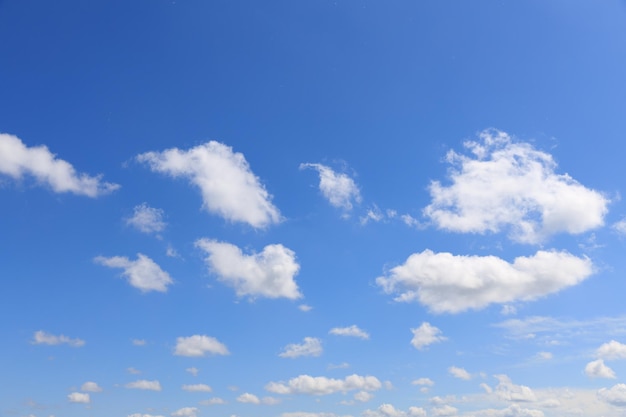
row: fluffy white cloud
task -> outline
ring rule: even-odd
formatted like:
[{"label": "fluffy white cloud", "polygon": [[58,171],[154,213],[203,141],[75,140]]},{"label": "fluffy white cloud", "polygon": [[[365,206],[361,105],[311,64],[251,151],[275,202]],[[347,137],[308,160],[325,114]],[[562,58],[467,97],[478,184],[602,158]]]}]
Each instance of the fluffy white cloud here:
[{"label": "fluffy white cloud", "polygon": [[95,382],[89,381],[84,383],[81,387],[81,391],[88,392],[101,392],[104,390]]},{"label": "fluffy white cloud", "polygon": [[72,403],[80,403],[89,404],[90,402],[90,395],[86,393],[73,392],[68,395],[68,400]]},{"label": "fluffy white cloud", "polygon": [[397,409],[391,404],[386,403],[381,405],[375,410],[365,410],[362,414],[363,417],[426,417],[426,412],[424,409],[417,407],[410,407],[407,413]]},{"label": "fluffy white cloud", "polygon": [[609,389],[605,388],[600,389],[597,394],[598,398],[603,401],[615,406],[622,407],[626,407],[626,384],[620,384],[615,385]]},{"label": "fluffy white cloud", "polygon": [[534,149],[529,143],[515,143],[508,134],[495,130],[481,132],[479,141],[468,141],[463,145],[474,155],[462,155],[450,150],[446,160],[454,167],[450,174],[451,185],[446,187],[436,180],[429,185],[432,201],[423,211],[440,229],[466,233],[499,232],[507,227],[510,231],[510,237],[518,242],[537,243],[556,233],[578,234],[603,225],[609,200],[597,191],[586,188],[566,174],[555,174],[556,164],[551,155]]},{"label": "fluffy white cloud", "polygon": [[311,168],[317,170],[319,174],[320,180],[319,186],[320,190],[324,196],[333,206],[344,210],[349,211],[353,208],[353,204],[362,202],[359,189],[354,180],[344,173],[338,173],[334,171],[329,167],[321,164],[313,163],[304,163],[300,165],[300,169]]},{"label": "fluffy white cloud", "polygon": [[448,371],[453,377],[465,380],[470,380],[472,377],[465,369],[454,366],[448,367]]},{"label": "fluffy white cloud", "polygon": [[140,380],[132,382],[126,384],[125,387],[131,389],[149,390],[156,391],[161,391],[161,386],[158,380]]},{"label": "fluffy white cloud", "polygon": [[611,341],[602,345],[597,349],[596,354],[598,357],[609,360],[618,359],[626,359],[626,344],[623,344],[612,339]]},{"label": "fluffy white cloud", "polygon": [[605,365],[603,359],[598,359],[588,363],[585,368],[585,374],[592,378],[603,378],[612,379],[616,378],[615,372],[609,367]]},{"label": "fluffy white cloud", "polygon": [[259,398],[256,395],[248,393],[244,393],[237,397],[236,401],[240,402],[241,403],[260,404],[261,402]]},{"label": "fluffy white cloud", "polygon": [[420,327],[415,329],[411,329],[413,336],[411,343],[415,348],[421,350],[434,343],[439,343],[448,339],[442,335],[442,331],[436,327],[433,326],[427,322],[423,322]]},{"label": "fluffy white cloud", "polygon": [[435,253],[429,249],[422,252],[412,254],[405,263],[389,270],[389,276],[377,278],[376,282],[387,293],[398,293],[396,301],[408,302],[416,300],[436,313],[457,313],[470,309],[481,309],[493,303],[506,303],[519,300],[530,301],[580,283],[594,272],[592,262],[587,258],[579,258],[566,252],[548,251],[538,251],[535,255],[528,257],[517,257],[512,264],[494,256],[467,256],[455,255],[445,252]]},{"label": "fluffy white cloud", "polygon": [[506,401],[519,402],[532,402],[536,401],[536,397],[532,389],[527,386],[513,384],[509,377],[505,375],[493,375],[499,382],[495,390],[498,397]]},{"label": "fluffy white cloud", "polygon": [[64,335],[54,335],[40,330],[34,333],[32,344],[36,344],[55,345],[66,344],[72,347],[81,347],[85,345],[85,341],[81,339],[77,338],[73,339],[68,337]]},{"label": "fluffy white cloud", "polygon": [[412,385],[427,386],[432,386],[434,385],[434,381],[429,378],[419,378],[419,379],[412,381]]},{"label": "fluffy white cloud", "polygon": [[383,384],[375,377],[371,376],[361,376],[354,374],[342,379],[335,379],[324,377],[314,377],[307,375],[301,375],[295,378],[290,379],[286,384],[281,382],[271,382],[266,385],[265,389],[271,392],[279,394],[298,394],[325,395],[340,392],[345,392],[354,390],[373,391],[379,390]]},{"label": "fluffy white cloud", "polygon": [[172,417],[195,417],[197,416],[198,408],[194,407],[184,407],[172,413],[171,414]]},{"label": "fluffy white cloud", "polygon": [[316,338],[310,337],[305,337],[302,344],[290,344],[285,347],[283,352],[279,354],[280,357],[289,358],[294,358],[302,356],[319,356],[322,354],[323,350],[320,340]]},{"label": "fluffy white cloud", "polygon": [[127,219],[126,223],[140,231],[147,234],[160,232],[164,230],[166,226],[164,219],[164,211],[161,209],[154,208],[147,205],[147,203],[142,203],[141,205],[135,206],[133,216]]},{"label": "fluffy white cloud", "polygon": [[243,154],[233,152],[232,148],[218,142],[212,141],[187,150],[174,148],[159,152],[148,152],[137,156],[137,160],[148,164],[153,171],[167,174],[175,178],[180,177],[186,178],[201,190],[204,208],[209,212],[219,215],[229,221],[246,223],[255,228],[263,228],[281,220],[280,211],[271,203],[271,197],[259,180],[250,169],[249,165]]},{"label": "fluffy white cloud", "polygon": [[56,193],[70,192],[79,195],[94,197],[109,193],[119,188],[119,185],[100,181],[102,176],[92,176],[82,173],[77,173],[72,165],[66,161],[58,158],[45,146],[27,147],[18,137],[8,134],[0,133],[0,173],[9,176],[18,181],[27,175],[35,178],[37,182],[47,185]]},{"label": "fluffy white cloud", "polygon": [[194,335],[189,337],[178,337],[175,349],[174,354],[179,356],[198,357],[205,356],[207,353],[215,355],[228,355],[230,354],[226,346],[217,340],[216,338],[203,335]]},{"label": "fluffy white cloud", "polygon": [[211,392],[212,388],[208,385],[204,384],[192,384],[190,385],[183,385],[182,388],[183,390],[191,392]]},{"label": "fluffy white cloud", "polygon": [[93,259],[97,263],[112,268],[119,268],[123,269],[122,275],[126,277],[130,285],[138,289],[142,292],[158,291],[159,292],[167,292],[168,288],[173,282],[169,274],[161,269],[152,259],[138,252],[137,259],[133,261],[121,256],[108,257],[99,256]]},{"label": "fluffy white cloud", "polygon": [[449,405],[446,405],[448,404],[437,407],[433,407],[432,412],[432,416],[436,417],[453,416],[457,415],[458,409]]},{"label": "fluffy white cloud", "polygon": [[260,254],[254,253],[250,255],[244,255],[239,247],[234,245],[201,238],[194,243],[208,254],[205,261],[208,266],[218,277],[220,281],[234,288],[238,296],[297,299],[302,296],[294,279],[300,268],[293,251],[279,244],[267,245]]},{"label": "fluffy white cloud", "polygon": [[330,334],[344,336],[348,336],[355,337],[363,339],[369,339],[369,334],[355,325],[353,325],[346,327],[338,327],[332,328],[329,332]]},{"label": "fluffy white cloud", "polygon": [[366,391],[360,391],[356,393],[355,393],[353,397],[356,401],[362,402],[366,402],[372,399],[374,395]]}]

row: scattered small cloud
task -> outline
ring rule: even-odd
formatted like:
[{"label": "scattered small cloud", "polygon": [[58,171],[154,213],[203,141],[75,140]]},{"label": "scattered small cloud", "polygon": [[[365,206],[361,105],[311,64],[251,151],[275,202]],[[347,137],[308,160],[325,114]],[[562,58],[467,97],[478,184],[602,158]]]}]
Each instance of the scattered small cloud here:
[{"label": "scattered small cloud", "polygon": [[606,366],[602,359],[598,359],[588,363],[585,368],[585,373],[588,377],[593,378],[600,378],[615,379],[616,377],[615,373],[610,367]]},{"label": "scattered small cloud", "polygon": [[305,337],[302,344],[290,344],[285,347],[283,352],[277,355],[284,358],[295,358],[303,356],[312,356],[316,357],[321,355],[323,351],[322,345],[320,340],[316,338],[310,337]]},{"label": "scattered small cloud", "polygon": [[355,337],[360,338],[366,340],[370,338],[369,334],[355,325],[353,325],[346,327],[337,327],[330,329],[329,333],[334,335],[343,336]]},{"label": "scattered small cloud", "polygon": [[442,331],[436,327],[427,322],[423,322],[419,327],[411,330],[413,337],[411,343],[417,350],[422,350],[434,343],[439,343],[448,339],[442,335]]},{"label": "scattered small cloud", "polygon": [[160,152],[148,152],[136,156],[139,162],[148,164],[152,171],[162,173],[175,178],[186,178],[192,184],[200,189],[203,200],[203,207],[209,212],[220,216],[229,221],[246,223],[254,228],[263,228],[281,221],[281,216],[279,211],[271,202],[272,197],[251,170],[243,154],[234,152],[231,147],[215,141],[212,141],[187,150],[173,148]]},{"label": "scattered small cloud", "polygon": [[312,310],[314,308],[306,304],[300,304],[298,307],[299,310],[304,312],[308,312]]},{"label": "scattered small cloud", "polygon": [[198,409],[199,408],[193,407],[184,407],[180,409],[179,409],[171,414],[172,417],[197,417]]},{"label": "scattered small cloud", "polygon": [[464,369],[454,366],[452,366],[448,368],[448,373],[456,378],[465,380],[469,380],[472,378],[471,374]]},{"label": "scattered small cloud", "polygon": [[41,330],[35,332],[33,337],[32,344],[57,345],[65,344],[72,347],[81,347],[85,345],[85,341],[81,339],[77,338],[72,339],[64,335],[54,335]]},{"label": "scattered small cloud", "polygon": [[181,389],[190,392],[212,392],[212,388],[208,385],[204,384],[193,384],[189,385],[183,385]]},{"label": "scattered small cloud", "polygon": [[81,391],[88,392],[94,392],[94,393],[98,392],[102,392],[104,390],[95,382],[89,381],[84,383],[83,383],[81,387]]},{"label": "scattered small cloud", "polygon": [[156,391],[161,391],[162,389],[159,380],[139,380],[132,382],[126,384],[125,387],[131,389],[147,390]]},{"label": "scattered small cloud", "polygon": [[199,370],[198,369],[194,367],[189,367],[191,368],[186,368],[186,371],[194,376],[197,376],[199,372]]},{"label": "scattered small cloud", "polygon": [[142,339],[133,339],[132,342],[133,345],[136,346],[145,346],[146,344],[146,340]]},{"label": "scattered small cloud", "polygon": [[312,169],[317,170],[320,178],[319,188],[323,195],[329,202],[334,207],[342,209],[346,213],[353,209],[353,205],[361,202],[361,197],[359,189],[354,180],[344,173],[338,173],[334,171],[329,167],[321,164],[313,163],[302,163],[299,169]]},{"label": "scattered small cloud", "polygon": [[148,206],[145,202],[134,207],[132,217],[126,219],[126,223],[143,233],[149,234],[162,232],[167,225],[164,220],[164,210],[155,208]]},{"label": "scattered small cloud", "polygon": [[379,390],[382,386],[381,382],[375,377],[371,376],[361,376],[354,374],[342,379],[335,379],[324,377],[314,377],[307,375],[301,375],[291,379],[287,382],[271,382],[267,384],[265,388],[267,391],[282,395],[291,394],[326,395],[338,392],[346,392],[355,390],[370,391],[374,391]]},{"label": "scattered small cloud", "polygon": [[27,146],[16,136],[0,132],[0,174],[8,176],[19,182],[26,176],[33,177],[38,183],[48,186],[56,193],[71,193],[95,198],[112,192],[121,187],[117,184],[102,182],[102,175],[92,176],[82,173],[78,173],[72,165],[63,159],[59,159],[44,145],[32,147]]},{"label": "scattered small cloud", "polygon": [[205,261],[210,270],[218,276],[219,281],[234,288],[237,296],[298,299],[302,297],[294,278],[300,268],[293,251],[279,244],[267,245],[261,253],[255,253],[248,255],[243,254],[240,248],[234,245],[207,239],[200,239],[194,244],[208,254]]},{"label": "scattered small cloud", "polygon": [[90,395],[87,393],[73,392],[74,393],[71,393],[67,396],[70,403],[79,403],[88,404],[91,402]]},{"label": "scattered small cloud", "polygon": [[136,260],[132,261],[126,257],[116,256],[108,258],[100,255],[93,260],[97,263],[112,268],[119,268],[123,269],[122,275],[126,277],[130,285],[145,293],[153,291],[162,292],[167,292],[169,285],[173,284],[173,281],[169,274],[161,269],[152,259],[138,252]]},{"label": "scattered small cloud", "polygon": [[180,356],[197,357],[201,357],[207,354],[220,355],[229,355],[230,353],[225,345],[217,340],[216,338],[203,335],[194,335],[189,337],[178,337],[175,349],[174,354]]}]

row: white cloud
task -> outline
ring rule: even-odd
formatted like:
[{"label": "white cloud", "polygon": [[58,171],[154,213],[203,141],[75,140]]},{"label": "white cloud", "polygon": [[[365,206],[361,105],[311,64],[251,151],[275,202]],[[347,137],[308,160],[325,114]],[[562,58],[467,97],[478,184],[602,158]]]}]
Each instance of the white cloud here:
[{"label": "white cloud", "polygon": [[136,369],[132,367],[128,367],[130,368],[127,368],[127,372],[131,374],[140,374],[141,372],[141,371]]},{"label": "white cloud", "polygon": [[144,346],[146,345],[146,341],[142,339],[133,339],[132,342],[133,345],[136,346]]},{"label": "white cloud", "polygon": [[612,225],[612,228],[620,234],[625,235],[626,235],[626,218],[623,218],[623,219],[617,222]]},{"label": "white cloud", "polygon": [[597,394],[598,398],[603,401],[615,406],[622,407],[626,407],[626,384],[619,383],[615,385],[609,389],[605,388],[600,389]]},{"label": "white cloud", "polygon": [[73,392],[68,395],[68,400],[72,403],[80,403],[89,404],[90,402],[90,395],[86,393]]},{"label": "white cloud", "polygon": [[609,367],[605,365],[603,359],[598,359],[588,363],[585,368],[585,373],[588,377],[593,378],[600,378],[615,379],[616,377],[615,372]]},{"label": "white cloud", "polygon": [[479,417],[544,417],[544,413],[540,410],[534,409],[528,409],[520,407],[518,404],[513,404],[505,409],[489,409],[479,410],[472,413],[472,416]]},{"label": "white cloud", "polygon": [[420,327],[415,329],[411,329],[413,336],[411,343],[415,348],[421,350],[434,343],[438,343],[447,340],[447,338],[443,336],[441,330],[433,326],[427,322],[423,322]]},{"label": "white cloud", "polygon": [[468,373],[465,369],[454,366],[452,366],[448,368],[448,372],[453,376],[456,378],[466,380],[470,380],[472,377],[469,372]]},{"label": "white cloud", "polygon": [[316,357],[321,355],[323,351],[322,345],[320,340],[316,338],[310,337],[305,337],[302,344],[290,344],[285,347],[283,352],[279,354],[280,357],[289,358],[294,358],[302,356],[314,356]]},{"label": "white cloud", "polygon": [[153,260],[145,255],[138,253],[136,260],[132,261],[126,257],[116,256],[108,258],[101,256],[94,258],[95,262],[111,268],[120,268],[124,270],[122,273],[127,279],[130,285],[138,289],[142,292],[158,291],[159,292],[167,292],[168,288],[173,282],[169,274],[161,269]]},{"label": "white cloud", "polygon": [[330,364],[326,367],[329,369],[345,369],[350,367],[350,364],[346,362],[342,362],[344,363],[336,364]]},{"label": "white cloud", "polygon": [[363,402],[367,402],[369,401],[373,398],[373,394],[370,393],[366,391],[360,391],[356,393],[355,393],[353,397],[356,401]]},{"label": "white cloud", "polygon": [[237,397],[236,401],[240,402],[241,403],[260,404],[261,402],[259,398],[256,395],[248,393],[244,393]]},{"label": "white cloud", "polygon": [[226,401],[221,398],[217,397],[214,397],[209,399],[201,401],[200,404],[203,405],[221,405],[226,404]]},{"label": "white cloud", "polygon": [[81,339],[77,338],[73,339],[66,336],[62,335],[57,336],[40,330],[34,333],[32,344],[36,344],[55,345],[66,344],[72,347],[81,347],[85,345],[85,341]]},{"label": "white cloud", "polygon": [[329,333],[334,335],[345,336],[355,337],[363,339],[369,339],[370,335],[366,332],[355,325],[353,325],[346,327],[337,327],[330,329]]},{"label": "white cloud", "polygon": [[161,386],[158,380],[140,380],[132,382],[126,384],[125,387],[131,389],[149,390],[156,391],[161,391]]},{"label": "white cloud", "polygon": [[494,256],[461,256],[445,252],[435,253],[427,249],[420,253],[412,254],[404,264],[392,268],[388,277],[380,277],[375,281],[387,293],[398,293],[396,301],[408,302],[416,300],[436,313],[457,313],[470,309],[481,309],[493,303],[506,303],[519,300],[530,301],[578,284],[593,273],[593,263],[587,258],[578,258],[566,252],[548,251],[538,251],[535,255],[528,257],[517,257],[512,264]]},{"label": "white cloud", "polygon": [[423,378],[425,377],[412,381],[413,386],[414,385],[425,386],[432,386],[435,384],[434,381],[429,378]]},{"label": "white cloud", "polygon": [[280,221],[281,217],[279,210],[272,204],[271,197],[259,180],[251,170],[243,154],[233,152],[232,148],[218,142],[211,141],[185,151],[175,148],[169,149],[162,152],[149,152],[136,156],[139,162],[148,163],[152,171],[164,173],[174,177],[182,177],[187,179],[201,190],[203,201],[203,207],[208,211],[218,215],[229,221],[246,223],[255,228],[263,228]]},{"label": "white cloud", "polygon": [[304,163],[300,165],[300,169],[311,168],[318,171],[320,179],[319,188],[322,193],[332,206],[342,209],[347,212],[353,208],[353,204],[362,202],[359,189],[354,180],[344,173],[338,173],[334,171],[329,167],[321,164],[313,163]]},{"label": "white cloud", "polygon": [[84,383],[81,387],[81,391],[88,392],[101,392],[104,390],[95,382],[89,381]]},{"label": "white cloud", "polygon": [[198,408],[194,407],[184,407],[172,413],[171,414],[172,417],[195,417],[197,416]]},{"label": "white cloud", "polygon": [[597,349],[596,354],[598,357],[609,360],[618,359],[626,359],[626,344],[623,344],[612,339],[611,341],[602,345]]},{"label": "white cloud", "polygon": [[261,398],[261,402],[266,405],[276,405],[281,403],[282,401],[278,398],[268,396]]},{"label": "white cloud", "polygon": [[294,279],[300,268],[293,251],[279,244],[267,245],[260,254],[254,253],[250,255],[244,255],[239,247],[234,245],[207,239],[201,239],[196,241],[195,245],[205,251],[208,255],[205,261],[208,266],[218,277],[220,281],[234,288],[238,296],[297,299],[302,296]]},{"label": "white cloud", "polygon": [[300,311],[307,312],[311,311],[314,308],[306,304],[302,304],[298,306],[298,308]]},{"label": "white cloud", "polygon": [[281,417],[353,417],[351,416],[347,415],[341,416],[333,413],[329,413],[321,412],[323,413],[305,412],[287,412],[281,414]]},{"label": "white cloud", "polygon": [[457,414],[458,410],[458,409],[449,405],[443,405],[439,407],[434,407],[432,410],[432,416],[437,417],[451,416],[455,416]]},{"label": "white cloud", "polygon": [[532,402],[536,401],[536,397],[532,389],[527,386],[513,384],[509,377],[505,375],[493,375],[499,382],[495,389],[495,392],[499,398],[506,401],[519,402]]},{"label": "white cloud", "polygon": [[582,186],[567,174],[555,174],[556,164],[551,155],[535,149],[528,143],[514,142],[508,134],[494,129],[480,132],[479,141],[468,141],[464,145],[473,155],[465,156],[450,150],[446,160],[454,167],[450,173],[451,186],[445,187],[438,180],[429,184],[432,201],[424,210],[424,214],[428,217],[441,229],[465,233],[499,232],[507,228],[513,240],[526,243],[537,243],[556,233],[578,234],[602,226],[609,201],[600,193]]},{"label": "white cloud", "polygon": [[271,392],[279,394],[296,394],[325,395],[340,392],[345,392],[354,390],[375,391],[380,389],[382,385],[380,381],[375,377],[371,376],[361,376],[354,374],[342,379],[335,379],[324,377],[314,377],[307,375],[301,375],[295,378],[290,379],[286,384],[281,382],[271,382],[266,385],[265,389]]},{"label": "white cloud", "polygon": [[549,360],[553,358],[553,354],[551,352],[547,352],[543,351],[542,352],[538,352],[535,356],[536,359],[541,360]]},{"label": "white cloud", "polygon": [[140,231],[147,234],[160,232],[164,230],[166,226],[164,219],[164,211],[161,209],[153,208],[147,205],[147,203],[142,203],[141,205],[135,206],[133,216],[127,219],[126,223],[134,227]]},{"label": "white cloud", "polygon": [[226,346],[217,340],[216,338],[203,335],[195,335],[188,337],[178,337],[174,354],[179,356],[198,357],[205,356],[207,353],[217,355],[229,355],[229,352]]},{"label": "white cloud", "polygon": [[204,384],[192,384],[190,385],[183,385],[182,388],[183,390],[191,392],[211,392],[212,388],[208,385]]},{"label": "white cloud", "polygon": [[20,181],[26,176],[33,176],[38,183],[48,185],[55,193],[63,193],[67,192],[90,197],[97,197],[111,192],[121,187],[116,184],[101,181],[101,176],[92,176],[82,173],[77,173],[73,166],[65,160],[59,159],[44,146],[27,147],[18,137],[8,134],[0,133],[0,173],[11,177],[16,180]]},{"label": "white cloud", "polygon": [[199,372],[199,370],[198,369],[194,367],[189,367],[191,368],[186,368],[186,371],[193,375],[193,376],[197,376]]},{"label": "white cloud", "polygon": [[375,410],[365,410],[362,414],[363,417],[426,417],[426,413],[424,409],[417,407],[410,407],[407,413],[397,409],[391,404],[386,403],[381,405]]}]

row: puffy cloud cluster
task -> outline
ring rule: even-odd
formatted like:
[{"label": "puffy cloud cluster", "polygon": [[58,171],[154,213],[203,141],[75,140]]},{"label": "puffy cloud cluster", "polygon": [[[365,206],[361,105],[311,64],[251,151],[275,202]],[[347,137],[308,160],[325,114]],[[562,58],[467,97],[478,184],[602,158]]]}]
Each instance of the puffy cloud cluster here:
[{"label": "puffy cloud cluster", "polygon": [[37,182],[47,185],[56,193],[63,193],[67,192],[90,197],[97,197],[111,192],[119,188],[119,185],[101,181],[101,176],[92,176],[82,173],[77,173],[73,166],[65,160],[59,159],[45,146],[28,147],[16,136],[0,132],[0,173],[9,176],[18,181],[27,176],[33,176]]},{"label": "puffy cloud cluster", "polygon": [[609,201],[599,192],[586,188],[566,174],[557,174],[555,161],[550,154],[534,149],[531,144],[516,142],[506,133],[494,129],[481,132],[478,141],[469,141],[464,144],[472,155],[462,155],[450,150],[446,160],[454,167],[450,173],[451,186],[444,186],[438,180],[429,184],[432,201],[424,210],[424,214],[432,220],[439,228],[456,232],[471,233],[497,232],[508,229],[513,240],[526,243],[539,243],[554,234],[563,233],[577,234],[602,226]]},{"label": "puffy cloud cluster", "polygon": [[152,259],[138,252],[137,257],[134,261],[122,256],[107,257],[99,256],[93,259],[97,263],[112,268],[119,268],[123,269],[122,275],[126,277],[129,284],[143,292],[157,291],[158,292],[167,292],[169,285],[173,284],[173,281],[169,274],[161,269]]},{"label": "puffy cloud cluster", "polygon": [[436,327],[427,322],[423,322],[419,327],[415,329],[411,329],[413,336],[411,343],[416,349],[422,350],[428,346],[434,343],[439,343],[448,339],[442,335],[442,331]]},{"label": "puffy cloud cluster", "polygon": [[210,270],[215,273],[220,281],[234,288],[238,296],[297,299],[302,296],[294,279],[300,268],[293,251],[279,244],[267,245],[261,253],[255,253],[248,255],[243,254],[240,248],[234,245],[207,239],[200,239],[194,244],[208,254],[205,261]]},{"label": "puffy cloud cluster", "polygon": [[536,401],[536,397],[531,388],[527,386],[514,384],[507,375],[495,375],[495,377],[499,382],[496,387],[495,390],[496,395],[503,400],[514,402],[532,402]]},{"label": "puffy cloud cluster", "polygon": [[615,372],[609,367],[605,365],[604,360],[626,359],[626,345],[612,339],[611,341],[603,344],[596,351],[597,359],[588,363],[585,368],[585,374],[591,378],[603,378],[612,379],[616,378]]},{"label": "puffy cloud cluster", "polygon": [[229,355],[228,348],[223,343],[219,342],[216,338],[204,335],[194,335],[189,337],[178,337],[175,349],[174,354],[179,356],[196,357],[201,357],[207,354],[220,355]]},{"label": "puffy cloud cluster", "polygon": [[457,313],[470,309],[481,309],[493,303],[506,303],[519,300],[530,301],[580,283],[593,273],[593,265],[589,259],[576,257],[566,252],[550,251],[538,251],[535,255],[528,257],[518,257],[511,263],[494,256],[467,256],[455,255],[445,252],[435,253],[429,249],[422,252],[413,254],[403,264],[392,268],[386,276],[377,278],[376,282],[387,293],[397,293],[396,301],[408,302],[416,300],[436,313]]},{"label": "puffy cloud cluster", "polygon": [[312,168],[318,171],[320,180],[319,187],[323,195],[329,202],[334,207],[340,208],[347,212],[353,208],[353,204],[361,202],[361,197],[359,189],[354,180],[344,173],[338,173],[334,171],[329,167],[318,163],[301,163],[300,169]]},{"label": "puffy cloud cluster", "polygon": [[138,155],[136,160],[148,164],[152,171],[163,173],[176,178],[180,177],[188,179],[191,183],[199,188],[202,194],[204,208],[210,212],[218,215],[229,221],[246,223],[255,228],[264,228],[281,220],[280,211],[271,203],[271,197],[259,180],[251,170],[243,154],[233,152],[232,148],[215,141],[211,141],[185,151],[175,148],[169,149],[162,152],[149,152]]},{"label": "puffy cloud cluster", "polygon": [[81,339],[77,338],[73,339],[68,337],[64,335],[54,335],[41,330],[34,333],[32,344],[57,345],[66,344],[72,347],[81,347],[85,345],[85,341]]},{"label": "puffy cloud cluster", "polygon": [[626,407],[626,384],[619,383],[610,388],[603,388],[598,391],[597,395],[599,399],[612,405],[620,407]]},{"label": "puffy cloud cluster", "polygon": [[147,203],[143,203],[133,208],[133,216],[127,219],[126,218],[126,223],[140,231],[147,234],[160,232],[164,230],[166,226],[164,219],[164,211],[161,209],[154,208],[147,205]]},{"label": "puffy cloud cluster", "polygon": [[322,354],[323,350],[320,340],[316,338],[310,337],[305,337],[302,344],[290,344],[285,347],[283,352],[279,354],[280,357],[289,358],[295,358],[303,356],[319,356]]},{"label": "puffy cloud cluster", "polygon": [[265,389],[271,392],[279,394],[298,394],[321,395],[326,395],[338,392],[344,392],[356,390],[371,391],[379,390],[382,386],[381,382],[375,377],[371,376],[362,376],[354,374],[342,379],[335,379],[324,377],[314,377],[307,375],[303,375],[290,379],[287,383],[279,382],[271,382],[266,385]]},{"label": "puffy cloud cluster", "polygon": [[68,395],[68,398],[69,402],[74,403],[81,403],[88,404],[91,402],[90,395],[87,393],[73,392]]},{"label": "puffy cloud cluster", "polygon": [[337,327],[330,329],[329,333],[334,335],[345,336],[355,337],[363,339],[369,339],[369,334],[355,325],[352,325],[347,327]]}]

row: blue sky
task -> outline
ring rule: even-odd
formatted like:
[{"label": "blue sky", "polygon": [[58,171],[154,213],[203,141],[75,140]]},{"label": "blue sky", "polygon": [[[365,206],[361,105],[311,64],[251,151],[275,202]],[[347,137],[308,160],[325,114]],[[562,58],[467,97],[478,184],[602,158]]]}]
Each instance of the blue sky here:
[{"label": "blue sky", "polygon": [[10,417],[212,417],[541,417],[626,415],[626,332],[625,285],[626,209],[622,200],[626,94],[626,4],[622,1],[306,1],[74,1],[0,0],[0,275],[1,279],[0,415]]}]

